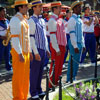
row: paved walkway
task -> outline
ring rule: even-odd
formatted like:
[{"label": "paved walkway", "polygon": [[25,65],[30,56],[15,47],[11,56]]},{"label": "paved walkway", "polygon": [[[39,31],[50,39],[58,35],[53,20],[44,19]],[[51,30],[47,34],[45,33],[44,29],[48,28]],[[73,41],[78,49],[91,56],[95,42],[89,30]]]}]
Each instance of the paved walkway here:
[{"label": "paved walkway", "polygon": [[[9,73],[5,70],[4,65],[0,65],[0,100],[12,100],[12,74]],[[86,64],[84,68],[79,68],[78,75],[77,76],[77,80],[86,79],[86,78],[90,78],[94,77],[94,68],[96,67],[90,66],[89,62],[88,64]],[[46,89],[46,71],[44,71],[42,83],[42,87],[45,92]],[[63,72],[62,73],[63,77],[62,80],[64,84],[66,80],[66,77],[67,65],[66,68],[63,68]],[[98,63],[98,76],[100,76],[100,60]],[[30,95],[29,96],[30,98]]]}]

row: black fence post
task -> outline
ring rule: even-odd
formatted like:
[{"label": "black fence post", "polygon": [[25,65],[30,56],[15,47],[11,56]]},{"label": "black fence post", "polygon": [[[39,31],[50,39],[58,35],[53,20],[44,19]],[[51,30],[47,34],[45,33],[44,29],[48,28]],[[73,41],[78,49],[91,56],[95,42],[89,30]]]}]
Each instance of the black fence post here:
[{"label": "black fence post", "polygon": [[97,95],[96,100],[100,100],[100,95],[99,97],[100,91],[100,89],[95,90],[97,91]]},{"label": "black fence post", "polygon": [[59,100],[62,100],[62,76],[59,76]]},{"label": "black fence post", "polygon": [[73,83],[73,61],[72,56],[71,54],[71,59],[70,72],[70,82]]},{"label": "black fence post", "polygon": [[[52,81],[55,86],[55,61],[54,60],[52,61],[53,65],[53,69],[52,67],[53,74],[52,79],[53,77]],[[55,87],[53,85],[52,87],[52,91],[55,91]]]},{"label": "black fence post", "polygon": [[97,51],[96,53],[96,57],[95,68],[94,78],[97,78]]},{"label": "black fence post", "polygon": [[47,67],[46,80],[46,100],[49,100],[49,85],[48,87],[49,81],[49,68]]}]

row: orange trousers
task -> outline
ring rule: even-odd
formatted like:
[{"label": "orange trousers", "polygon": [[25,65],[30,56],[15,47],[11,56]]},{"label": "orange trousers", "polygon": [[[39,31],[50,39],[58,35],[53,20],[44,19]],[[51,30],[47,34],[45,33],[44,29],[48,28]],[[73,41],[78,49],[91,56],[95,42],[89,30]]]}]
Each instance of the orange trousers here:
[{"label": "orange trousers", "polygon": [[23,52],[24,59],[25,57],[25,62],[23,62],[23,63],[19,61],[19,56],[16,51],[12,48],[11,52],[12,56],[12,60],[13,72],[12,82],[12,86],[13,100],[27,100],[28,93],[29,89],[29,73],[30,69],[29,71],[30,67],[30,57],[28,52],[28,54],[24,54]]},{"label": "orange trousers", "polygon": [[[65,52],[65,46],[63,46],[59,45],[59,50],[60,48],[61,55],[57,56],[56,53],[57,52],[53,49],[51,44],[50,43],[51,56],[51,60],[55,60],[55,85],[58,85],[59,76],[62,74],[62,69],[64,60]],[[50,75],[51,75],[52,70],[53,64],[51,61],[49,76]],[[49,83],[49,88],[52,88],[52,86],[50,82]],[[52,75],[50,78],[51,82],[53,80]]]}]

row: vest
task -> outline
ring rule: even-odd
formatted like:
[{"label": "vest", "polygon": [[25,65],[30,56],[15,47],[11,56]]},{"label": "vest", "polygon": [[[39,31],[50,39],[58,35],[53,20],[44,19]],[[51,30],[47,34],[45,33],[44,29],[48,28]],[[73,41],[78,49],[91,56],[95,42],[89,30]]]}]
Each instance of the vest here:
[{"label": "vest", "polygon": [[29,26],[27,20],[24,18],[23,20],[23,16],[22,18],[19,14],[14,15],[17,17],[18,17],[21,22],[21,33],[19,35],[15,35],[11,34],[12,39],[14,37],[19,37],[20,43],[21,49],[22,47],[22,52],[26,53],[26,55],[29,51],[29,45],[30,47],[29,42]]},{"label": "vest", "polygon": [[39,20],[37,17],[33,16],[31,17],[35,23],[36,26],[35,33],[34,35],[29,35],[32,37],[34,37],[37,48],[44,50],[46,50],[45,37],[44,33],[44,29],[43,24],[41,19],[43,18],[39,18]]},{"label": "vest", "polygon": [[58,45],[66,46],[67,43],[65,29],[64,24],[62,20],[62,18],[57,19],[56,17],[52,15],[51,18],[55,19],[57,22],[57,27],[56,36]]},{"label": "vest", "polygon": [[76,40],[77,38],[77,43],[82,43],[83,30],[82,24],[82,20],[78,17],[77,17],[74,15],[71,16],[76,20],[75,32]]}]

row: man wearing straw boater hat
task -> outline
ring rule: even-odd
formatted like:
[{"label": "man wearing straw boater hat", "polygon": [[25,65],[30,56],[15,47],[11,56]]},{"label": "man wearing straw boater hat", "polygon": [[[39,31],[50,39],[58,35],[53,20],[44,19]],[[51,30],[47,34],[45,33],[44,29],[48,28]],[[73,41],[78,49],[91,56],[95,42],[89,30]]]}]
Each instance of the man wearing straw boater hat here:
[{"label": "man wearing straw boater hat", "polygon": [[30,43],[29,30],[29,26],[27,21],[26,16],[28,9],[28,1],[26,0],[15,0],[15,2],[13,6],[12,4],[13,9],[14,7],[16,11],[17,12],[13,18],[11,19],[10,24],[11,35],[12,39],[11,38],[12,48],[11,52],[12,56],[12,60],[13,72],[12,84],[13,100],[27,100],[27,97],[29,89],[29,76],[30,62],[30,58],[32,61],[32,54],[30,52]]},{"label": "man wearing straw boater hat", "polygon": [[46,36],[45,21],[41,18],[40,17],[41,12],[42,10],[42,6],[43,4],[41,0],[34,0],[33,2],[32,0],[30,7],[32,8],[33,12],[33,16],[31,16],[31,18],[29,20],[30,34],[31,48],[33,52],[33,56],[34,58],[32,62],[31,60],[30,71],[30,89],[31,99],[34,100],[40,100],[40,98],[43,98],[45,94],[42,90],[41,86],[41,82],[42,78],[43,70],[45,59],[46,52],[49,56],[50,55],[49,52]]},{"label": "man wearing straw boater hat", "polygon": [[82,2],[78,1],[74,1],[76,2],[72,3],[71,8],[73,10],[73,14],[69,20],[68,22],[68,26],[67,27],[69,32],[70,38],[68,42],[69,48],[70,56],[68,64],[67,79],[66,83],[67,82],[71,81],[70,80],[70,73],[71,61],[71,57],[72,55],[73,65],[72,63],[73,67],[72,65],[73,69],[73,79],[74,81],[77,74],[79,64],[80,60],[81,52],[82,54],[82,49],[85,50],[84,46],[85,47],[84,43],[83,32],[82,26],[83,26],[82,20],[81,20],[79,15],[81,14],[81,8]]},{"label": "man wearing straw boater hat", "polygon": [[52,2],[51,5],[51,9],[53,14],[51,16],[48,23],[48,29],[50,33],[50,42],[51,58],[52,62],[51,63],[50,69],[50,73],[49,73],[51,77],[50,78],[51,81],[49,83],[49,88],[53,87],[52,86],[51,84],[52,80],[52,74],[51,76],[53,64],[53,59],[55,62],[55,73],[54,71],[55,75],[55,85],[58,85],[59,76],[62,74],[62,66],[64,61],[65,49],[67,41],[66,40],[66,36],[64,27],[64,23],[61,18],[59,19],[58,17],[61,12],[61,5],[62,5],[60,1],[56,2]]}]

